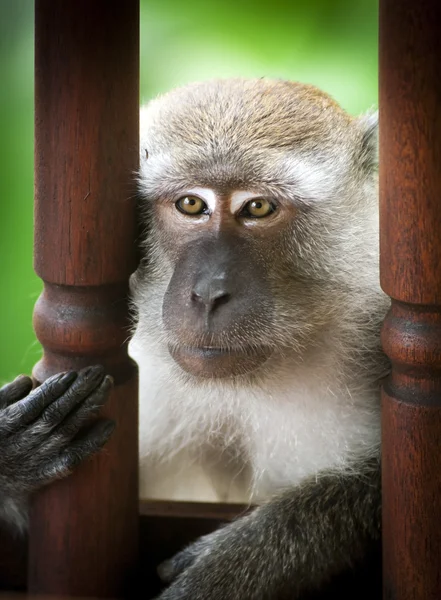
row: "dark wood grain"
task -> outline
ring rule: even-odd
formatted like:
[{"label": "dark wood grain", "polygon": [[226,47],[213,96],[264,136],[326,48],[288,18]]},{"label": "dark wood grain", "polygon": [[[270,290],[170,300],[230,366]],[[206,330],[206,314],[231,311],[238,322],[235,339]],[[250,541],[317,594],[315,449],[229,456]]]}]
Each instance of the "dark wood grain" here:
[{"label": "dark wood grain", "polygon": [[117,422],[116,432],[102,454],[81,466],[73,476],[52,486],[37,496],[32,509],[29,548],[29,592],[89,596],[120,596],[126,593],[137,563],[138,500],[137,469],[138,460],[137,369],[126,353],[129,334],[128,301],[128,278],[136,267],[136,225],[133,176],[138,164],[139,78],[139,0],[36,0],[35,59],[35,270],[44,282],[44,291],[35,308],[34,323],[36,333],[44,348],[44,357],[34,369],[34,378],[40,382],[57,371],[102,363],[114,377],[116,386],[105,412]]},{"label": "dark wood grain", "polygon": [[383,346],[392,361],[392,373],[383,390],[383,560],[385,600],[433,600],[441,598],[441,472],[438,452],[441,446],[441,79],[441,4],[436,0],[380,0],[380,169],[381,281],[383,289],[394,300],[382,332]]},{"label": "dark wood grain", "polygon": [[[206,534],[242,515],[251,508],[241,505],[234,505],[210,503],[158,501],[140,501],[140,552],[139,569],[133,576],[134,589],[129,589],[125,597],[139,597],[136,587],[142,590],[142,596],[146,598],[154,598],[163,587],[157,575],[156,566],[202,535]],[[381,585],[380,553],[375,545],[364,563],[348,570],[331,580],[320,592],[306,595],[300,600],[332,600],[336,597],[340,600],[372,600],[379,597]],[[24,548],[22,543],[21,548],[15,547],[12,555],[8,559],[0,554],[0,574],[4,572],[1,566],[12,568],[13,579],[9,579],[9,589],[25,590]],[[52,597],[68,600],[66,596],[61,594]],[[22,600],[26,596],[17,596],[15,600]],[[75,565],[70,565],[71,572],[75,572]]]},{"label": "dark wood grain", "polygon": [[0,590],[17,591],[22,591],[26,589],[27,581],[27,548],[26,537],[22,535],[17,535],[17,532],[6,527],[0,527]]},{"label": "dark wood grain", "polygon": [[244,504],[234,503],[194,502],[157,500],[140,500],[139,512],[141,517],[154,517],[204,519],[215,519],[225,521],[231,520],[245,514],[255,508]]}]

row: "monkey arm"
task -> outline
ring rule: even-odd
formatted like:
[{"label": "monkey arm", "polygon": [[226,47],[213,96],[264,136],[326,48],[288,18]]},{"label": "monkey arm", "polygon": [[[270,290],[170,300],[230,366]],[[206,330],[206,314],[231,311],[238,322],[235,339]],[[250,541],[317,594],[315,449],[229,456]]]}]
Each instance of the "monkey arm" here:
[{"label": "monkey arm", "polygon": [[22,376],[0,389],[0,518],[22,529],[26,526],[28,499],[31,493],[54,480],[68,475],[77,464],[101,448],[109,438],[114,427],[113,422],[102,419],[86,430],[81,431],[83,426],[92,414],[96,413],[106,401],[112,386],[112,379],[104,375],[102,367],[92,367],[81,371],[58,374],[48,379],[39,387],[33,390],[30,377]]},{"label": "monkey arm", "polygon": [[322,473],[318,478],[311,478],[300,486],[282,494],[253,512],[202,538],[159,567],[159,572],[163,580],[174,582],[160,595],[160,600],[276,600],[297,598],[303,592],[319,588],[330,577],[342,571],[364,556],[370,542],[379,538],[381,516],[380,468],[378,460],[358,465],[357,474]]}]

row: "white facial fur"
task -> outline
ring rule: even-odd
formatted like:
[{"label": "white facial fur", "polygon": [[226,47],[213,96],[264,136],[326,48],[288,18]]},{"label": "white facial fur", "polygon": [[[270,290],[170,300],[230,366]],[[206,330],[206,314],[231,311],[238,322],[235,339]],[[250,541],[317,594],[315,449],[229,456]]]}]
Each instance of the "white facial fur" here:
[{"label": "white facial fur", "polygon": [[[323,329],[319,342],[306,354],[280,355],[270,375],[258,383],[233,385],[221,380],[196,381],[184,376],[168,352],[161,324],[161,301],[171,275],[171,267],[159,261],[141,284],[135,299],[143,313],[129,351],[140,366],[140,432],[141,496],[148,497],[202,500],[241,501],[266,499],[283,487],[295,485],[308,476],[318,476],[323,469],[349,469],[354,459],[377,454],[380,441],[378,380],[380,368],[375,354],[380,323],[389,303],[379,287],[377,189],[375,177],[366,177],[364,161],[370,163],[375,136],[368,135],[362,148],[360,131],[374,131],[375,126],[348,126],[334,105],[312,96],[306,128],[299,128],[316,143],[296,143],[305,136],[296,137],[297,116],[277,93],[275,111],[269,108],[253,90],[233,82],[219,98],[213,96],[212,88],[202,87],[195,103],[194,91],[170,104],[160,100],[141,113],[141,150],[140,188],[147,202],[163,197],[175,197],[176,189],[199,195],[212,212],[219,210],[219,202],[226,202],[232,215],[237,213],[248,200],[277,191],[287,201],[319,206],[318,230],[305,237],[300,251],[309,257],[316,250],[320,269],[326,266],[340,296],[319,314],[333,313],[332,324]],[[243,188],[221,197],[216,190],[216,182],[225,180],[225,164],[236,180],[245,181]],[[285,308],[293,324],[297,298]],[[365,363],[353,356],[360,347],[367,350]],[[329,245],[320,236],[320,228],[333,234]],[[316,123],[316,135],[308,133],[312,122]],[[357,163],[353,162],[356,147],[361,152]],[[255,99],[252,107],[242,101],[249,97]],[[371,317],[367,325],[360,317],[364,314]],[[313,276],[315,264],[306,261]],[[238,94],[239,102],[232,102],[232,93]],[[144,149],[149,149],[149,158],[145,160]],[[196,181],[204,182],[204,186],[194,187]],[[316,116],[327,115],[326,123]],[[153,243],[150,252],[159,251]],[[277,135],[276,143],[269,135]]]},{"label": "white facial fur", "polygon": [[[378,406],[369,384],[360,382],[358,390],[350,389],[344,381],[337,382],[343,374],[339,368],[339,361],[332,349],[332,335],[330,344],[308,357],[308,365],[302,364],[295,368],[289,363],[275,370],[273,377],[261,385],[236,389],[217,381],[203,386],[183,382],[166,350],[153,337],[148,343],[141,330],[131,342],[131,353],[140,366],[140,432],[141,496],[151,498],[168,498],[180,500],[229,501],[238,502],[261,501],[276,491],[298,483],[305,477],[328,468],[345,468],[352,459],[375,453],[378,447],[379,431]],[[227,452],[232,446],[239,454],[235,461]],[[211,457],[217,452],[217,461]]]},{"label": "white facial fur", "polygon": [[254,198],[258,197],[260,195],[256,192],[242,191],[234,191],[230,197],[230,213],[234,215],[236,213],[248,202]]}]

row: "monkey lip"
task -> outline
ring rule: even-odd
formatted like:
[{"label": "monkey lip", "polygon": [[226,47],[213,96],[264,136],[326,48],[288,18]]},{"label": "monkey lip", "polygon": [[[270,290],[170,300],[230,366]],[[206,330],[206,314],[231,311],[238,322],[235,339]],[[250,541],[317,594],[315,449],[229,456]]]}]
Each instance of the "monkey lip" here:
[{"label": "monkey lip", "polygon": [[227,348],[223,348],[212,346],[199,346],[195,347],[181,346],[176,347],[169,346],[169,351],[172,357],[179,365],[186,372],[199,377],[212,378],[224,378],[242,375],[255,370],[265,362],[272,353],[271,349],[266,347],[241,349]]}]

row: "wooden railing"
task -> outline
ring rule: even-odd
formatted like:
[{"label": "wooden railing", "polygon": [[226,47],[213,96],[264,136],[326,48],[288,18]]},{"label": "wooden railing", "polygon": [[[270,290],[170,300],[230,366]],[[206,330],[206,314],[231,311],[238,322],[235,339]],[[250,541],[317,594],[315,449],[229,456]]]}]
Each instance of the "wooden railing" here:
[{"label": "wooden railing", "polygon": [[[119,424],[108,449],[69,478],[41,494],[32,512],[28,588],[34,592],[90,596],[118,596],[124,594],[137,562],[137,530],[138,524],[136,370],[126,354],[127,318],[127,278],[135,267],[135,221],[130,180],[138,161],[138,0],[36,0],[36,269],[46,286],[36,308],[35,327],[46,354],[33,373],[40,380],[60,369],[102,362],[115,377],[116,387],[108,412]],[[441,4],[436,0],[380,0],[380,177],[381,199],[381,284],[393,301],[383,329],[383,345],[392,362],[392,374],[383,389],[383,512],[384,600],[440,600],[441,591],[441,463],[437,454],[441,445],[441,69]],[[159,504],[141,505],[141,555],[148,569],[177,545],[214,527],[221,520],[231,518],[231,508]],[[23,554],[17,544],[17,560],[8,559],[12,585],[23,586]]]},{"label": "wooden railing", "polygon": [[102,363],[115,380],[115,388],[105,412],[118,423],[112,439],[100,455],[83,465],[73,476],[50,487],[37,496],[31,515],[28,588],[31,592],[95,596],[120,596],[126,593],[138,556],[138,463],[137,368],[126,352],[129,338],[128,279],[136,267],[136,225],[133,174],[138,167],[139,102],[139,0],[36,0],[35,36],[35,270],[44,282],[44,291],[37,303],[34,315],[35,330],[44,350],[43,359],[35,366],[34,377],[40,381],[57,371]]},{"label": "wooden railing", "polygon": [[384,349],[392,361],[392,374],[383,389],[383,576],[384,600],[435,600],[441,598],[441,467],[440,455],[441,447],[441,69],[441,4],[436,0],[380,0],[380,169],[381,281],[384,291],[392,297],[392,307],[385,321],[382,338]]}]

